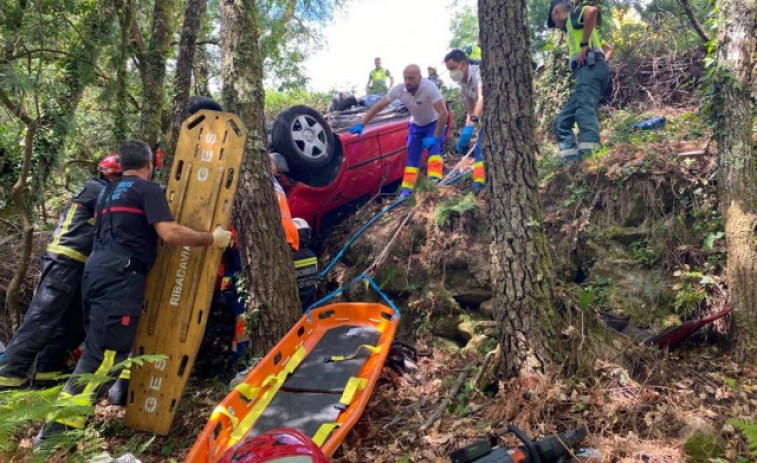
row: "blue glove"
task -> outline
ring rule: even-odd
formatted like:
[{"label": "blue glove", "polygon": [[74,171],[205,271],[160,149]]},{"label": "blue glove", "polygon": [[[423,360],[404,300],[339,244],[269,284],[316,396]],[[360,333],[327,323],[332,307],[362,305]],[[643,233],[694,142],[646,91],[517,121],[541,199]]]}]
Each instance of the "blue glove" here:
[{"label": "blue glove", "polygon": [[351,133],[358,134],[358,136],[362,135],[363,130],[363,126],[364,127],[362,123],[358,123],[349,128],[348,131]]},{"label": "blue glove", "polygon": [[469,146],[474,130],[474,126],[470,125],[466,125],[463,129],[456,145],[456,149],[457,153],[460,153]]},{"label": "blue glove", "polygon": [[424,149],[429,149],[433,147],[438,141],[437,137],[433,136],[429,136],[424,138],[423,137],[422,144]]}]

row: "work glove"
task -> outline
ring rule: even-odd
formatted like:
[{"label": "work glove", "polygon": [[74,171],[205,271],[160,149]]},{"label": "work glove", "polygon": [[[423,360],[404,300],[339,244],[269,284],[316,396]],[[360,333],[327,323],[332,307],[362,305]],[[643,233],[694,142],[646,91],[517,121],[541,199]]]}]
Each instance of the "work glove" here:
[{"label": "work glove", "polygon": [[434,136],[429,136],[424,138],[423,137],[422,144],[424,149],[429,149],[433,147],[437,142],[438,138]]},{"label": "work glove", "polygon": [[358,123],[349,128],[348,131],[351,133],[358,134],[358,136],[362,135],[363,130],[363,126],[364,127],[362,123]]},{"label": "work glove", "polygon": [[470,125],[466,125],[463,129],[456,145],[456,152],[459,154],[463,152],[469,145],[474,131],[474,126]]},{"label": "work glove", "polygon": [[229,245],[232,235],[230,231],[224,229],[219,226],[217,226],[214,230],[212,234],[213,238],[213,245],[220,248],[225,248]]}]

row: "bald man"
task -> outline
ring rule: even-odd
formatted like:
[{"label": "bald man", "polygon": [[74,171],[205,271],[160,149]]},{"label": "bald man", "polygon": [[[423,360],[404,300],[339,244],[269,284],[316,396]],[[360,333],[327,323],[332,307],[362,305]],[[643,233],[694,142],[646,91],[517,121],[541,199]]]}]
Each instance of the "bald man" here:
[{"label": "bald man", "polygon": [[424,150],[428,153],[428,177],[437,182],[441,180],[443,171],[443,163],[441,152],[444,130],[448,115],[446,103],[437,86],[432,82],[422,77],[420,67],[414,64],[406,66],[403,72],[404,82],[391,88],[385,97],[372,107],[359,123],[351,127],[348,131],[362,136],[363,127],[377,114],[389,105],[391,101],[400,100],[409,111],[412,117],[409,126],[409,134],[407,140],[408,155],[399,198],[404,198],[412,194],[417,180]]}]

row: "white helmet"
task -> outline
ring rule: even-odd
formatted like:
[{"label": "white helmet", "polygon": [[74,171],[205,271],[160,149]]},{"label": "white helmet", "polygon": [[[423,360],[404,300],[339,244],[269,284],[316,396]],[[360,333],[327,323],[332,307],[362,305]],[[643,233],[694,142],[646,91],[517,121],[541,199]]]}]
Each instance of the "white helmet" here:
[{"label": "white helmet", "polygon": [[279,153],[275,152],[271,152],[269,155],[271,160],[276,167],[277,171],[281,173],[288,173],[289,171],[288,164],[285,158]]}]

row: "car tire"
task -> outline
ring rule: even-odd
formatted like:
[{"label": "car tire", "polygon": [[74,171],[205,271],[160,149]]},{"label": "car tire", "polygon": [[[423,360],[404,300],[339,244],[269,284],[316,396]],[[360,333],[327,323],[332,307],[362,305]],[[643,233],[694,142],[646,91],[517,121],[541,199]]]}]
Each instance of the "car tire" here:
[{"label": "car tire", "polygon": [[271,145],[274,150],[284,156],[292,170],[305,170],[323,167],[329,163],[334,151],[334,142],[330,126],[319,112],[312,108],[302,105],[298,105],[284,111],[274,120],[271,136]]}]

